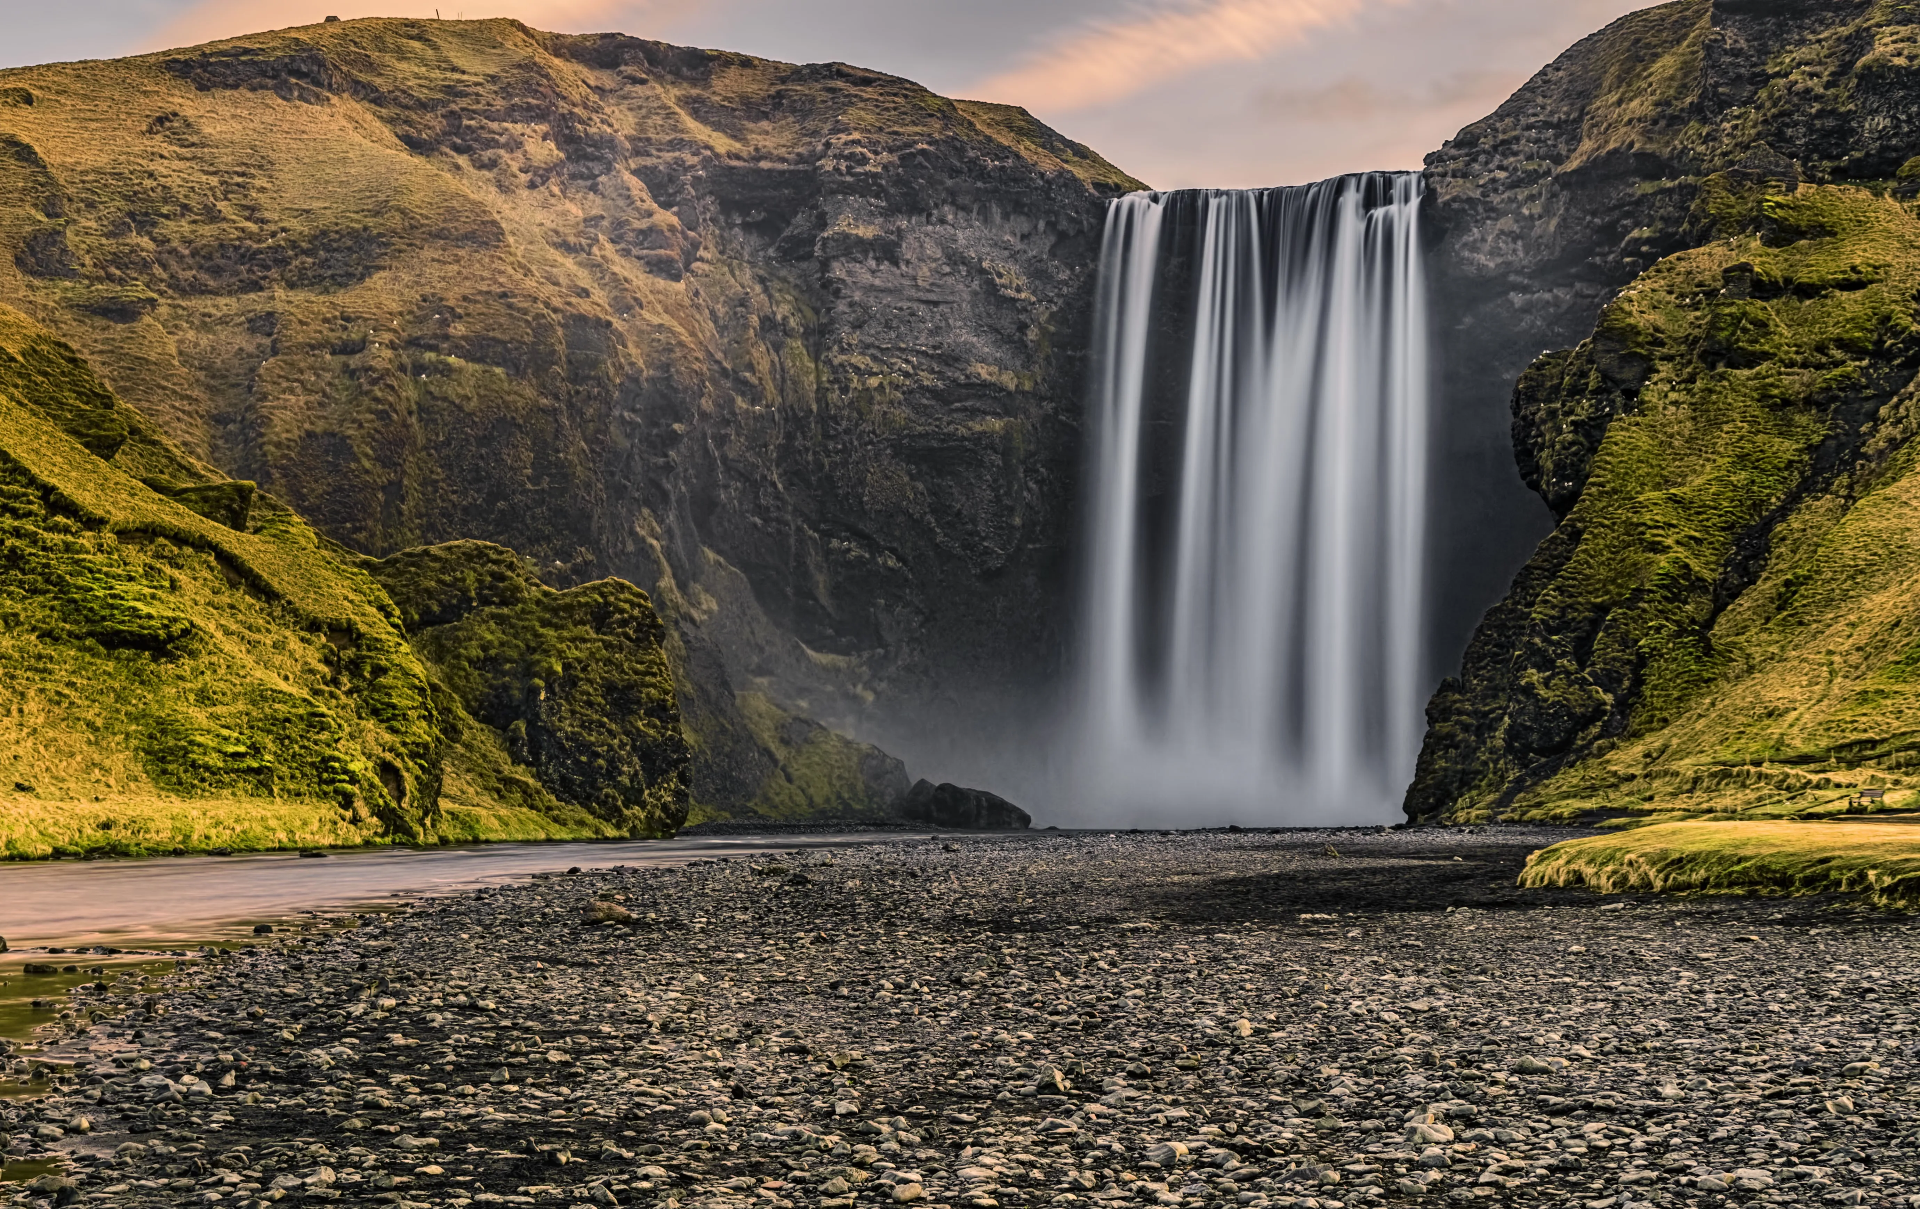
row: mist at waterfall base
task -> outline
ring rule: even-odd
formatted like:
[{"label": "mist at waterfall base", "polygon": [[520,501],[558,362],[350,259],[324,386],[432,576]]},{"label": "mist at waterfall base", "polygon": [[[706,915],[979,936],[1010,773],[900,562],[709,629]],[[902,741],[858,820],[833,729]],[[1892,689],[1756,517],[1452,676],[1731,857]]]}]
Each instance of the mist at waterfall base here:
[{"label": "mist at waterfall base", "polygon": [[1111,207],[1100,262],[1089,424],[1087,521],[1072,721],[1072,787],[1050,816],[1080,826],[1316,825],[1397,821],[1423,731],[1428,383],[1426,301],[1419,241],[1420,175],[1371,173],[1286,189],[1133,193]]}]

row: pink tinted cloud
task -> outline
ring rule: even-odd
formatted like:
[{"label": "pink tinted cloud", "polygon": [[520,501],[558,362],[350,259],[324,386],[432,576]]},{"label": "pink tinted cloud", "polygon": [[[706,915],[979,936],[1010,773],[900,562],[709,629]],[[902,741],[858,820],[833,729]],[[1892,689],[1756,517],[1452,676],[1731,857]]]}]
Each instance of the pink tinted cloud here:
[{"label": "pink tinted cloud", "polygon": [[1216,63],[1256,60],[1322,30],[1345,25],[1368,10],[1400,6],[1410,0],[1192,0],[1188,3],[1145,10],[1130,18],[1091,23],[1027,57],[1020,65],[976,84],[965,94],[1052,111],[1074,111],[1114,101]]}]

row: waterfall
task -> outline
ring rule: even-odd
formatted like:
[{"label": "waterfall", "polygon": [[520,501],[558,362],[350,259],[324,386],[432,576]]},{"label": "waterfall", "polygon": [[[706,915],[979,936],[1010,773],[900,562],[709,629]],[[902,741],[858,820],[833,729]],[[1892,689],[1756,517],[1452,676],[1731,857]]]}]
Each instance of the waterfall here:
[{"label": "waterfall", "polygon": [[1088,565],[1080,631],[1079,746],[1073,811],[1079,823],[1250,824],[1386,821],[1395,817],[1423,733],[1423,544],[1427,409],[1426,314],[1417,224],[1423,181],[1413,173],[1355,175],[1291,189],[1134,193],[1112,204],[1099,269],[1091,427]]}]

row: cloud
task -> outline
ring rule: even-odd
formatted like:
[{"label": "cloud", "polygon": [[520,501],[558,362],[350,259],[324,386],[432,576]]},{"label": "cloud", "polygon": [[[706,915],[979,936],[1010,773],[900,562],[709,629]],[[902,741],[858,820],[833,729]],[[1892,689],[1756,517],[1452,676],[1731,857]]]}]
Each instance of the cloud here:
[{"label": "cloud", "polygon": [[1366,123],[1398,115],[1410,115],[1468,105],[1481,106],[1499,103],[1525,78],[1509,72],[1473,70],[1451,74],[1414,89],[1389,89],[1353,74],[1323,86],[1307,88],[1267,88],[1253,98],[1256,111],[1266,117],[1292,121]]},{"label": "cloud", "polygon": [[316,23],[331,15],[347,19],[376,16],[430,18],[453,18],[515,17],[534,27],[571,32],[609,28],[618,19],[664,6],[641,0],[440,0],[349,0],[199,0],[150,36],[149,49],[171,48],[236,37],[260,31]]},{"label": "cloud", "polygon": [[1347,24],[1368,9],[1404,4],[1410,0],[1192,0],[1178,7],[1147,10],[1128,20],[1095,22],[1034,55],[1016,68],[979,83],[967,94],[1052,111],[1077,110],[1117,100],[1148,87],[1216,63],[1254,60],[1324,29]]}]

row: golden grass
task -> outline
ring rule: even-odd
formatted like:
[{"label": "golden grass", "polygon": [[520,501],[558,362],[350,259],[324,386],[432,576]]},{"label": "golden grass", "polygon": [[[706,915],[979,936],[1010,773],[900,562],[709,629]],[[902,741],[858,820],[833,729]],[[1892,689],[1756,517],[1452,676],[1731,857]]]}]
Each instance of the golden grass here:
[{"label": "golden grass", "polygon": [[220,847],[253,850],[356,846],[383,841],[377,826],[357,826],[330,801],[277,800],[256,798],[188,799],[164,796],[119,797],[108,801],[64,800],[0,794],[0,859],[36,859],[61,854],[94,853],[124,855],[163,853],[179,848],[198,852]]},{"label": "golden grass", "polygon": [[1604,893],[1782,894],[1859,893],[1886,905],[1920,904],[1920,826],[1881,823],[1677,822],[1638,827],[1624,832],[1563,842],[1532,854],[1519,881],[1529,887],[1581,887]]}]

